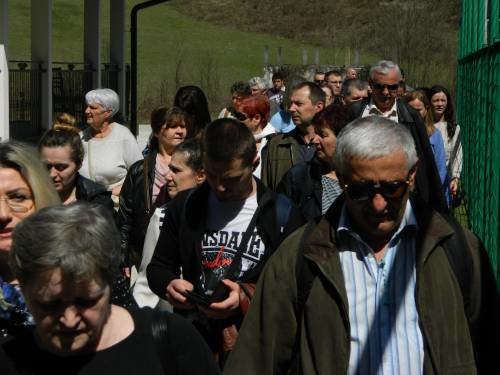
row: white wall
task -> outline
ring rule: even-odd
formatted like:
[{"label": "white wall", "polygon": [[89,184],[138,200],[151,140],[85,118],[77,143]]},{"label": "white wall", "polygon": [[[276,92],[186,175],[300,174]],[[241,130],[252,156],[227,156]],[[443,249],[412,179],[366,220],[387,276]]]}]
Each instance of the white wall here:
[{"label": "white wall", "polygon": [[0,141],[5,141],[9,139],[9,77],[7,61],[4,45],[0,43]]}]

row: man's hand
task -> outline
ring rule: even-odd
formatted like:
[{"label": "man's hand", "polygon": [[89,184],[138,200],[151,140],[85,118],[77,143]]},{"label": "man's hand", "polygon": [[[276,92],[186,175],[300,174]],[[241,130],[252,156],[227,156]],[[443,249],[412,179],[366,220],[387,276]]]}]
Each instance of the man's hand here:
[{"label": "man's hand", "polygon": [[239,284],[225,278],[222,282],[228,287],[229,291],[229,296],[225,300],[218,302],[211,303],[208,307],[199,307],[201,311],[202,311],[209,317],[217,319],[223,319],[235,315],[239,313],[240,299],[240,288]]},{"label": "man's hand", "polygon": [[188,303],[184,293],[187,291],[192,291],[194,287],[191,283],[185,280],[181,279],[174,279],[168,284],[166,291],[166,299],[171,303],[173,307],[177,308],[186,309],[191,309],[195,307],[192,304]]}]

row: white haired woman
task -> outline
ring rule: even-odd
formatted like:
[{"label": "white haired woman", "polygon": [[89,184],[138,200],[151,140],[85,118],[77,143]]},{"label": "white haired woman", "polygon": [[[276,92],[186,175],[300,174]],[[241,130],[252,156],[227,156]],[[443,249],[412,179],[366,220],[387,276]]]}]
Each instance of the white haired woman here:
[{"label": "white haired woman", "polygon": [[18,334],[33,324],[33,319],[27,309],[16,278],[12,271],[8,262],[8,256],[12,246],[12,232],[19,223],[38,209],[60,203],[60,199],[46,169],[38,159],[36,152],[27,145],[9,142],[0,144],[0,342]]},{"label": "white haired woman", "polygon": [[12,270],[19,281],[28,306],[36,322],[35,329],[4,343],[0,352],[0,374],[33,374],[48,373],[95,374],[105,373],[110,375],[135,373],[156,374],[217,374],[218,370],[205,343],[192,326],[181,318],[168,313],[153,314],[151,309],[128,310],[110,303],[110,289],[120,254],[119,235],[108,210],[101,205],[78,202],[73,204],[54,206],[41,210],[27,219],[16,228],[11,255]]},{"label": "white haired woman", "polygon": [[112,197],[117,204],[122,184],[131,165],[142,158],[142,154],[135,138],[127,128],[114,121],[114,117],[117,113],[119,108],[119,98],[116,92],[108,88],[91,90],[85,96],[87,106],[85,112],[88,127],[81,133],[85,154],[80,174],[107,187],[112,193]]}]

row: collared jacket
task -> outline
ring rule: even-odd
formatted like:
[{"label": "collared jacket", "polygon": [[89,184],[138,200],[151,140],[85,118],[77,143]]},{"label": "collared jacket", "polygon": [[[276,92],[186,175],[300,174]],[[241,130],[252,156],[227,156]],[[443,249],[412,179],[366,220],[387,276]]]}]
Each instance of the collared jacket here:
[{"label": "collared jacket", "polygon": [[105,206],[111,210],[113,209],[113,202],[111,199],[111,192],[107,190],[105,186],[95,182],[89,179],[84,177],[78,173],[76,177],[75,188],[75,195],[77,200],[81,200],[93,203],[97,203],[101,204]]},{"label": "collared jacket", "polygon": [[118,222],[121,238],[121,249],[127,265],[134,265],[138,268],[141,261],[141,258],[145,236],[150,217],[154,211],[152,196],[153,186],[155,178],[155,171],[157,151],[151,151],[145,158],[134,163],[129,169],[121,190],[120,195],[118,215]]},{"label": "collared jacket", "polygon": [[[301,331],[298,341],[299,372],[308,375],[347,375],[350,353],[350,325],[347,296],[341,267],[336,230],[344,198],[339,198],[311,232],[303,247],[299,248],[305,227],[301,228],[285,240],[263,271],[253,298],[252,304],[240,331],[239,340],[225,367],[225,375],[264,375],[287,374],[292,361],[298,325]],[[488,374],[498,373],[498,339],[499,333],[498,294],[487,258],[477,238],[471,232],[465,231],[472,260],[469,295],[464,299],[442,244],[453,235],[453,229],[439,213],[424,208],[424,202],[413,205],[419,229],[416,239],[417,274],[416,301],[424,344],[424,374]],[[303,309],[302,319],[297,323],[298,310],[297,303],[298,293],[296,267],[298,257],[303,257],[303,262],[311,262],[317,271]],[[476,328],[475,348],[472,343],[468,324]],[[463,307],[467,298],[468,308]]]},{"label": "collared jacket", "polygon": [[307,219],[313,219],[322,215],[322,195],[323,193],[321,163],[316,159],[311,160],[313,161],[299,163],[290,168],[288,172],[282,178],[276,189],[277,193],[282,193],[289,197],[300,209],[303,216]]},{"label": "collared jacket", "polygon": [[298,163],[305,161],[301,153],[300,146],[301,147],[299,130],[295,127],[291,132],[279,134],[270,139],[270,140],[262,152],[262,168],[261,177],[264,184],[272,190],[275,190],[284,175],[290,168]]},{"label": "collared jacket", "polygon": [[[433,208],[440,212],[447,212],[448,210],[438,171],[428,136],[422,119],[419,113],[405,103],[400,100],[396,99],[396,105],[398,118],[398,122],[406,127],[410,132],[414,140],[419,162],[417,172],[415,179],[415,189],[426,203],[427,202]],[[351,115],[351,120],[361,117],[370,99],[369,98],[362,101],[352,103],[349,108]]]}]

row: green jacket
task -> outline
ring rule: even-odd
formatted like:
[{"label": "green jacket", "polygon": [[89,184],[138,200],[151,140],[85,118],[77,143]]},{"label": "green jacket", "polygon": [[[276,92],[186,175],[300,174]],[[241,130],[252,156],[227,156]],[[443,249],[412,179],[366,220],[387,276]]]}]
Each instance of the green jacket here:
[{"label": "green jacket", "polygon": [[274,191],[284,175],[293,165],[303,161],[299,148],[300,146],[297,138],[298,129],[296,128],[288,133],[279,134],[271,138],[263,151],[262,160],[261,159],[262,165],[261,180],[267,187]]},{"label": "green jacket", "polygon": [[[424,342],[424,374],[476,374],[475,358],[460,288],[441,244],[452,235],[453,230],[443,217],[434,211],[418,215],[414,206],[420,233],[417,242],[417,305]],[[297,329],[296,313],[297,291],[296,263],[299,252],[299,245],[305,227],[301,227],[285,240],[267,264],[261,276],[248,313],[242,327],[235,350],[230,355],[225,371],[225,375],[264,374],[286,374],[290,365]],[[319,268],[319,276],[314,279],[303,313],[299,352],[301,371],[307,375],[318,374],[327,375],[347,373],[350,353],[350,327],[347,298],[336,240],[336,226],[341,204],[336,204],[312,231],[302,250],[304,257]],[[479,328],[481,347],[476,348],[479,360],[478,367],[489,370],[478,373],[494,373],[490,360],[494,358],[494,340],[498,340],[498,293],[493,281],[479,271],[490,263],[481,258],[481,245],[473,234],[466,231],[473,261],[470,293],[469,322]]]}]

